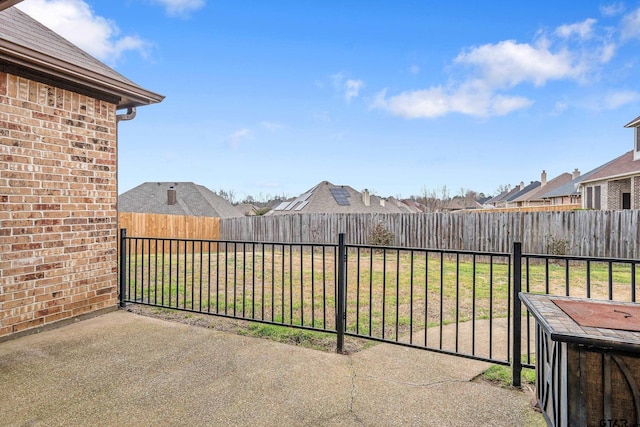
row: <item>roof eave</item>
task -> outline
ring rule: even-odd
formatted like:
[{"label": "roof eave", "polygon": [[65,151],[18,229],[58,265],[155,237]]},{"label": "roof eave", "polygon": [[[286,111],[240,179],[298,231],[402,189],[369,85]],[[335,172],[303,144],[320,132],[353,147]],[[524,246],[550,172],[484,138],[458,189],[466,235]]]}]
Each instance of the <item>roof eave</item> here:
[{"label": "roof eave", "polygon": [[621,179],[628,178],[634,176],[640,175],[640,170],[635,171],[627,172],[620,174],[612,175],[604,177],[601,177],[593,179],[586,179],[580,182],[580,184],[591,183],[589,182],[608,181]]},{"label": "roof eave", "polygon": [[0,11],[8,8],[17,4],[21,2],[23,0],[0,0]]},{"label": "roof eave", "polygon": [[142,106],[161,102],[165,96],[143,89],[139,86],[116,80],[50,56],[32,50],[5,40],[0,39],[0,60],[4,60],[12,64],[32,69],[42,73],[86,87],[90,89],[116,96],[121,99],[117,105],[118,109]]},{"label": "roof eave", "polygon": [[623,126],[627,128],[636,127],[640,127],[640,116],[638,116],[630,122],[627,124]]}]

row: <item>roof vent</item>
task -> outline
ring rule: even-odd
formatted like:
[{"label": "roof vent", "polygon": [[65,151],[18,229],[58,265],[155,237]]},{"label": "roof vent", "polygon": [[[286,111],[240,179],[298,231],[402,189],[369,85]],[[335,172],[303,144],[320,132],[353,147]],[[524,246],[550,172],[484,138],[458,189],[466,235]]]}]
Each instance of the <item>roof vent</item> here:
[{"label": "roof vent", "polygon": [[171,186],[167,191],[167,204],[170,205],[175,205],[177,200],[176,190],[175,190],[173,186]]}]

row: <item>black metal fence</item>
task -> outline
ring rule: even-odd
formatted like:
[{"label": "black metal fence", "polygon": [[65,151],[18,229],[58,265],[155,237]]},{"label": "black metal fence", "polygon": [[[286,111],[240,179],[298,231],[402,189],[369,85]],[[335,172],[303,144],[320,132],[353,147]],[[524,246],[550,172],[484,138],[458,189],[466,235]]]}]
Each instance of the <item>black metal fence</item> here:
[{"label": "black metal fence", "polygon": [[338,352],[343,352],[344,336],[358,337],[512,366],[514,385],[520,385],[521,367],[533,367],[533,323],[528,313],[523,314],[518,296],[519,291],[626,301],[636,301],[636,260],[521,254],[521,244],[514,243],[512,253],[500,253],[354,245],[347,245],[342,234],[337,244],[302,244],[128,237],[125,230],[121,230],[120,247],[120,304],[133,303],[240,319],[336,334]]}]

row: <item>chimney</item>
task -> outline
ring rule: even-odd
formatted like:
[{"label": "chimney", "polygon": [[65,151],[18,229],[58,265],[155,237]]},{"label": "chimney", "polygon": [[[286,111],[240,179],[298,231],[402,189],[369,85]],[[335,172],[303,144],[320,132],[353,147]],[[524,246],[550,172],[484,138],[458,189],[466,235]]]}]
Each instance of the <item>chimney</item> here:
[{"label": "chimney", "polygon": [[383,208],[385,205],[386,200],[385,202],[385,200],[381,198],[380,200],[380,204]]},{"label": "chimney", "polygon": [[362,199],[365,206],[370,206],[370,194],[368,190],[366,189],[364,189],[362,193]]},{"label": "chimney", "polygon": [[572,173],[572,179],[574,180],[580,176],[581,174],[580,172],[576,167]]},{"label": "chimney", "polygon": [[541,174],[541,187],[545,186],[547,182],[547,175],[545,170],[543,170]]},{"label": "chimney", "polygon": [[519,186],[520,190],[523,190],[524,188],[524,183],[522,180]]},{"label": "chimney", "polygon": [[174,187],[172,186],[171,185],[167,191],[167,204],[170,205],[175,205],[177,200],[176,191]]}]

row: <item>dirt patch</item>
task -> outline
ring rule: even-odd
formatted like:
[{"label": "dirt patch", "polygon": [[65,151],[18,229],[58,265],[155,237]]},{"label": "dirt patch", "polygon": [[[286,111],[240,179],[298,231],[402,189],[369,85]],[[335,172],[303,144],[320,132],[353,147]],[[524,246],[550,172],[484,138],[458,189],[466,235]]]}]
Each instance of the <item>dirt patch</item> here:
[{"label": "dirt patch", "polygon": [[[125,310],[136,314],[220,331],[271,340],[307,348],[328,352],[336,352],[336,334],[319,332],[283,326],[267,324],[245,320],[225,318],[213,315],[194,313],[134,304],[129,304]],[[377,344],[377,342],[368,340],[350,337],[345,337],[343,354],[352,354]]]}]

